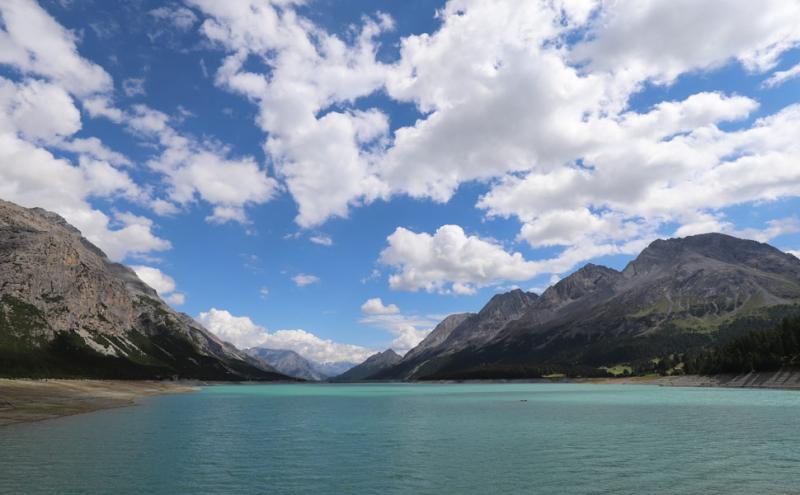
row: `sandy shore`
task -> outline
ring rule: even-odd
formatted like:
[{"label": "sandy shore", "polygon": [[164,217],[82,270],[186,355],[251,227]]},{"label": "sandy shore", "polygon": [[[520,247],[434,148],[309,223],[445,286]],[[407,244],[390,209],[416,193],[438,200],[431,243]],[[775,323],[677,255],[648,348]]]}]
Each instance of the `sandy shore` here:
[{"label": "sandy shore", "polygon": [[133,405],[138,399],[155,395],[194,391],[196,387],[183,383],[147,381],[63,380],[40,380],[0,379],[0,427],[16,423],[35,421],[111,408]]}]

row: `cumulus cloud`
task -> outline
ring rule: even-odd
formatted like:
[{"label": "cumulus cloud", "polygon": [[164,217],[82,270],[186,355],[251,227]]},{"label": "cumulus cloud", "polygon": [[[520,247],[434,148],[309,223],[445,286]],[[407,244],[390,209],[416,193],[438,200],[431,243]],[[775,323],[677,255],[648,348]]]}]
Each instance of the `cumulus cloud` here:
[{"label": "cumulus cloud", "polygon": [[39,75],[49,79],[72,94],[82,98],[99,93],[109,93],[114,87],[110,76],[102,67],[81,57],[78,52],[76,44],[76,36],[59,24],[33,0],[7,0],[0,3],[0,15],[3,21],[0,27],[0,64],[12,65],[23,73]]},{"label": "cumulus cloud", "polygon": [[334,342],[328,339],[323,339],[311,333],[301,329],[281,330],[270,332],[264,327],[257,325],[248,316],[234,316],[229,311],[213,308],[205,312],[201,312],[197,320],[219,337],[242,349],[253,347],[293,350],[302,356],[315,362],[324,363],[347,361],[348,362],[361,362],[374,353],[375,351],[359,346]]},{"label": "cumulus cloud", "polygon": [[293,282],[299,287],[302,287],[313,284],[318,283],[320,279],[316,275],[302,274],[298,274],[292,277]]},{"label": "cumulus cloud", "polygon": [[431,292],[444,292],[469,293],[474,292],[476,286],[482,287],[504,280],[527,280],[537,275],[539,268],[536,263],[525,260],[520,253],[509,253],[500,245],[495,242],[466,234],[462,228],[456,225],[443,225],[433,234],[414,232],[399,226],[387,239],[388,245],[381,253],[380,262],[396,269],[389,279],[390,286],[394,289],[415,291],[421,289]]},{"label": "cumulus cloud", "polygon": [[146,162],[150,169],[163,175],[170,203],[185,206],[201,199],[212,206],[212,213],[205,220],[214,223],[226,223],[231,221],[249,223],[245,210],[247,206],[264,203],[272,199],[277,191],[277,183],[251,156],[231,157],[229,148],[211,141],[199,141],[175,130],[168,115],[145,105],[140,104],[133,106],[126,119],[127,125],[132,132],[155,141],[161,148],[160,154]]},{"label": "cumulus cloud", "polygon": [[742,1],[732,3],[725,0],[712,0],[699,3],[689,0],[642,2],[630,1],[604,2],[596,20],[591,26],[587,42],[575,49],[574,59],[589,60],[593,68],[617,72],[624,72],[640,80],[651,79],[661,83],[672,81],[680,74],[691,70],[717,67],[735,58],[748,70],[762,72],[773,67],[781,53],[797,45],[800,35],[796,22],[800,15],[800,4],[778,0],[768,0],[758,4]]},{"label": "cumulus cloud", "polygon": [[[223,47],[229,53],[216,73],[216,83],[255,102],[259,106],[258,125],[270,135],[265,144],[279,176],[285,181],[299,208],[297,221],[301,226],[308,227],[321,223],[331,216],[347,216],[349,206],[384,196],[387,190],[373,172],[374,151],[370,147],[388,133],[387,116],[377,109],[340,111],[329,108],[336,103],[348,103],[379,88],[384,78],[385,67],[375,61],[377,46],[373,39],[382,32],[392,28],[392,21],[384,15],[368,20],[350,43],[327,32],[295,14],[292,7],[295,2],[254,0],[219,2],[211,0],[189,0],[189,4],[200,9],[208,16],[200,29],[209,39]],[[270,66],[270,75],[249,71],[245,66],[246,59],[252,56]]]},{"label": "cumulus cloud", "polygon": [[400,312],[399,307],[394,304],[385,305],[380,298],[370,298],[361,307],[361,311],[366,314],[377,315],[385,315],[396,314]]},{"label": "cumulus cloud", "polygon": [[[319,224],[331,216],[346,216],[348,207],[402,193],[446,202],[462,182],[508,176],[512,171],[548,175],[581,160],[609,175],[663,158],[629,180],[599,185],[634,191],[659,183],[670,166],[686,171],[691,167],[667,161],[661,143],[682,132],[721,133],[715,124],[746,117],[757,105],[751,99],[710,93],[694,95],[681,102],[663,102],[646,114],[625,113],[629,97],[647,82],[666,84],[688,71],[711,70],[733,59],[752,72],[773,68],[780,55],[800,42],[800,7],[790,2],[771,0],[767,7],[739,1],[734,8],[722,0],[700,3],[684,0],[678,2],[536,2],[451,0],[437,13],[442,25],[435,32],[403,37],[398,61],[390,66],[376,61],[375,47],[382,32],[393,27],[385,16],[366,20],[354,42],[347,43],[298,15],[292,2],[244,1],[221,4],[207,0],[190,1],[208,16],[201,30],[230,53],[217,72],[217,83],[256,102],[260,109],[259,125],[268,133],[267,146],[301,211],[297,221],[304,226]],[[423,115],[414,124],[387,135],[384,115],[374,108],[365,113],[339,110],[353,100],[380,90],[395,100],[413,103]],[[244,69],[244,62],[252,54],[271,68],[265,73]],[[635,153],[615,167],[609,164],[623,151],[619,143],[632,143]],[[591,207],[590,203],[576,199],[569,210]],[[570,39],[578,29],[589,33],[581,40]],[[695,161],[702,158],[702,149],[694,148]],[[380,137],[380,147],[368,144]]]}]

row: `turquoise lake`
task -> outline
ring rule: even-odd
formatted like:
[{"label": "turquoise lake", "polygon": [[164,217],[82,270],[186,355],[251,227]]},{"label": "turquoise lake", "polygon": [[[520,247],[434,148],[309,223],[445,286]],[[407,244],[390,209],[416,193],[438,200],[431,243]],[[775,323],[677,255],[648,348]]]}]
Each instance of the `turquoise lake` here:
[{"label": "turquoise lake", "polygon": [[138,406],[0,428],[0,494],[292,494],[297,493],[356,494],[469,494],[514,493],[570,494],[671,493],[767,494],[800,492],[800,393],[791,391],[683,388],[625,385],[551,384],[431,384],[353,385],[270,385],[212,386],[195,393],[148,398]]}]

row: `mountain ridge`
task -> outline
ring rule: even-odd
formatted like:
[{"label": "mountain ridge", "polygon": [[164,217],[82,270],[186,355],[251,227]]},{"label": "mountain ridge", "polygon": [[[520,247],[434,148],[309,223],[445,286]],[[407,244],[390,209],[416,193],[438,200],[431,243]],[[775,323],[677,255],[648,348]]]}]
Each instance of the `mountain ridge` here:
[{"label": "mountain ridge", "polygon": [[540,296],[526,299],[520,314],[510,311],[498,314],[492,324],[503,326],[487,338],[470,339],[470,334],[488,323],[479,321],[498,296],[494,296],[481,311],[460,323],[434,348],[412,349],[398,365],[380,372],[372,378],[409,380],[439,378],[486,377],[494,378],[539,376],[549,371],[579,370],[583,373],[603,373],[601,368],[627,361],[645,360],[647,341],[653,350],[674,351],[712,344],[721,332],[726,335],[745,324],[771,327],[778,315],[800,310],[800,260],[769,245],[722,234],[711,233],[688,237],[654,241],[621,271],[589,263],[545,290]]},{"label": "mountain ridge", "polygon": [[289,378],[261,364],[211,333],[190,317],[171,308],[128,267],[110,261],[105,254],[59,215],[39,208],[28,209],[0,199],[0,373],[7,376],[122,378],[159,378],[174,377],[211,380],[283,380]]}]

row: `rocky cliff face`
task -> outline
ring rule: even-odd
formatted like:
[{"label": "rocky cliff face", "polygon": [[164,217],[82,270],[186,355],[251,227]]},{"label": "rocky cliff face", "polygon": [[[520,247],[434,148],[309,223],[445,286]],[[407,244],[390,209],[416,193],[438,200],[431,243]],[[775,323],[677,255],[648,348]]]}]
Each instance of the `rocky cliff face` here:
[{"label": "rocky cliff face", "polygon": [[187,315],[176,312],[160,299],[155,291],[142,282],[130,268],[109,261],[105,255],[58,215],[39,209],[28,209],[0,200],[0,374],[16,376],[80,376],[114,378],[147,378],[177,376],[188,378],[226,380],[286,378],[271,369],[262,367],[254,360],[227,343],[221,341]]},{"label": "rocky cliff face", "polygon": [[[381,373],[382,378],[415,379],[429,377],[443,378],[532,376],[548,370],[579,369],[590,372],[602,366],[647,359],[706,345],[746,327],[769,328],[781,315],[800,311],[800,260],[768,245],[720,234],[706,234],[686,238],[655,241],[621,272],[605,267],[589,264],[549,288],[538,298],[511,293],[499,296],[511,305],[497,305],[498,295],[477,315],[470,316],[450,331],[449,335],[435,346],[412,350],[398,365]],[[479,323],[480,315],[497,315]]]},{"label": "rocky cliff face", "polygon": [[362,363],[354,367],[342,374],[332,379],[332,381],[341,382],[358,381],[370,379],[381,371],[396,365],[402,360],[401,356],[391,349],[386,350],[386,351],[374,354],[368,358]]},{"label": "rocky cliff face", "polygon": [[293,377],[311,381],[325,381],[328,377],[317,369],[313,363],[291,350],[281,350],[255,347],[257,348],[246,349],[246,353],[251,356],[261,360],[266,364],[274,368],[281,373]]}]

